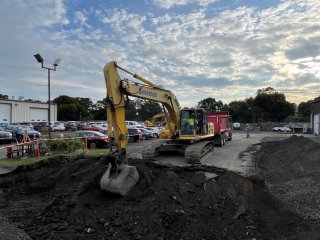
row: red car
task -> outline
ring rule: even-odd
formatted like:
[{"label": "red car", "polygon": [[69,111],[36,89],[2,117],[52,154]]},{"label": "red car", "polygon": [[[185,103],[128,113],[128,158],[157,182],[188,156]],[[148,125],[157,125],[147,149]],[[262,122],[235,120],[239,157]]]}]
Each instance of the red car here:
[{"label": "red car", "polygon": [[80,129],[82,130],[97,131],[106,130],[108,129],[99,125],[92,124],[90,125],[81,125]]},{"label": "red car", "polygon": [[83,139],[85,141],[86,139],[87,143],[87,147],[90,148],[99,148],[108,147],[109,143],[109,139],[108,136],[96,131],[92,131],[80,130],[82,131],[77,131],[74,133],[74,137]]},{"label": "red car", "polygon": [[133,142],[135,142],[141,140],[142,136],[142,133],[140,129],[138,128],[128,128],[128,141],[132,143]]}]

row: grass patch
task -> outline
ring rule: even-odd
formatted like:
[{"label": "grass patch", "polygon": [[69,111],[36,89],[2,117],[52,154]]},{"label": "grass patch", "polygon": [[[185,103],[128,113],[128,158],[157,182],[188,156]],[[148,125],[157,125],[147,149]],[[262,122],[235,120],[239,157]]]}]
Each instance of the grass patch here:
[{"label": "grass patch", "polygon": [[51,155],[47,156],[36,157],[27,157],[19,158],[5,159],[0,161],[0,163],[5,165],[9,167],[13,167],[13,168],[24,165],[31,165],[35,163],[39,162],[43,160],[47,160],[49,156],[50,157],[53,157],[59,155],[69,156],[70,158],[87,157],[96,157],[102,155],[108,154],[109,153],[109,149],[105,148],[101,149],[92,149],[82,150],[84,149],[77,150],[71,153],[62,152],[60,151],[51,151]]},{"label": "grass patch", "polygon": [[109,149],[105,148],[101,148],[103,149],[89,149],[85,151],[87,151],[89,156],[98,156],[102,154],[107,154],[109,153]]},{"label": "grass patch", "polygon": [[9,167],[16,167],[24,165],[31,165],[38,162],[43,160],[47,160],[48,156],[44,156],[42,157],[27,157],[19,158],[5,159],[0,161],[0,163],[5,165]]}]

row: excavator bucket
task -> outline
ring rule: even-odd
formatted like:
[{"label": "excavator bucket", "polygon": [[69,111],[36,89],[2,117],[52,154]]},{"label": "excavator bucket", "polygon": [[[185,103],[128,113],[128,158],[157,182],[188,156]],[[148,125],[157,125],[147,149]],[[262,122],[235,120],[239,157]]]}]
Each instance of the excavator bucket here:
[{"label": "excavator bucket", "polygon": [[136,167],[125,164],[119,167],[118,171],[114,172],[111,171],[112,167],[111,163],[109,163],[109,164],[106,171],[102,177],[100,181],[100,188],[103,190],[116,194],[123,196],[124,196],[135,186],[139,179],[139,174],[136,168]]}]

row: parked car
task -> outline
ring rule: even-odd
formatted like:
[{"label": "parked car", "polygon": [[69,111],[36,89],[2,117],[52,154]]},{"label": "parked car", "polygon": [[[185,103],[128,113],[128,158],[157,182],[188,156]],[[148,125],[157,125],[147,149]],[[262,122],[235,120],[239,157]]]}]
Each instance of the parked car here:
[{"label": "parked car", "polygon": [[3,129],[7,127],[9,124],[5,123],[0,123],[0,127]]},{"label": "parked car", "polygon": [[97,131],[99,132],[101,130],[107,130],[107,128],[105,127],[100,126],[100,125],[95,124],[92,124],[88,125],[81,125],[81,130]]},{"label": "parked car", "polygon": [[233,122],[233,130],[240,130],[241,128],[241,124],[239,122],[235,122],[234,124]]},{"label": "parked car", "polygon": [[144,125],[137,123],[139,122],[133,121],[125,121],[126,124],[128,128],[144,127],[142,126]]},{"label": "parked car", "polygon": [[16,132],[19,126],[20,125],[8,125],[4,127],[1,128],[4,130],[8,132],[12,133],[13,137],[15,137]]},{"label": "parked car", "polygon": [[81,131],[77,131],[74,133],[74,137],[81,138],[85,141],[86,139],[88,148],[93,148],[91,149],[98,148],[107,147],[109,143],[109,139],[108,136],[96,131],[80,130]]},{"label": "parked car", "polygon": [[51,124],[51,130],[54,131],[65,131],[65,128],[64,123],[60,122],[53,122],[55,123]]},{"label": "parked car", "polygon": [[28,126],[18,126],[17,130],[16,131],[15,136],[18,142],[21,142],[23,139],[24,134],[27,133],[29,137],[30,140],[37,139],[39,139],[41,137],[41,133]]},{"label": "parked car", "polygon": [[111,138],[112,143],[112,145],[115,145],[114,137],[113,136],[110,138],[108,135],[108,130],[105,129],[103,130],[98,131],[103,134],[108,136],[109,137],[109,141],[110,141]]},{"label": "parked car", "polygon": [[139,141],[142,137],[142,133],[140,129],[138,128],[128,128],[128,141],[132,143],[133,142]]},{"label": "parked car", "polygon": [[153,132],[150,131],[144,128],[139,128],[140,132],[141,130],[142,136],[142,140],[145,140],[154,138],[154,136]]},{"label": "parked car", "polygon": [[64,126],[65,126],[65,130],[68,131],[76,131],[77,129],[77,123],[74,121],[68,121],[70,122],[66,122]]},{"label": "parked car", "polygon": [[160,136],[160,131],[163,129],[159,127],[146,127],[143,129],[145,129],[152,132],[153,133],[153,137],[155,138],[159,138]]},{"label": "parked car", "polygon": [[4,142],[9,143],[13,141],[13,137],[12,133],[6,131],[2,128],[0,126],[0,142]]},{"label": "parked car", "polygon": [[17,123],[12,123],[12,125],[27,126],[33,128],[33,124],[30,122],[15,122]]},{"label": "parked car", "polygon": [[292,130],[287,126],[275,126],[277,127],[273,127],[272,130],[272,131],[277,132],[292,132]]}]

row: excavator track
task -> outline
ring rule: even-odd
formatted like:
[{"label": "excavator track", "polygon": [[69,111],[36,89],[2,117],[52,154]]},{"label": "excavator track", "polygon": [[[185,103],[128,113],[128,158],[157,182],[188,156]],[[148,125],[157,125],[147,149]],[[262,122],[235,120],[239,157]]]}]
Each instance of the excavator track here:
[{"label": "excavator track", "polygon": [[187,162],[188,163],[193,165],[197,164],[201,164],[201,158],[205,155],[214,150],[214,143],[211,141],[203,141],[201,142],[194,143],[188,146],[185,150],[185,158]]},{"label": "excavator track", "polygon": [[147,146],[142,149],[142,159],[147,160],[155,161],[157,159],[155,159],[158,154],[158,149],[167,141],[163,140],[161,140]]}]

